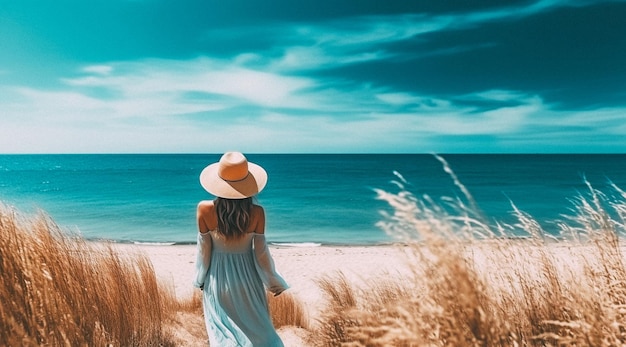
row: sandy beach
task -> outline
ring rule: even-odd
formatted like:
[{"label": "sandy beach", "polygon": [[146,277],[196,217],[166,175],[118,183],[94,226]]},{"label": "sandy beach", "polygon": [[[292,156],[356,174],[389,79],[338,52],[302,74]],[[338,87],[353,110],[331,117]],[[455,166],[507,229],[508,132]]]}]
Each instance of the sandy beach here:
[{"label": "sandy beach", "polygon": [[[303,302],[312,320],[326,302],[316,281],[326,276],[330,276],[342,272],[352,283],[359,284],[380,276],[389,276],[406,269],[406,258],[402,254],[402,250],[395,246],[317,246],[295,247],[271,246],[270,248],[276,267],[290,285],[289,292]],[[119,244],[114,246],[123,253],[138,252],[147,255],[152,262],[157,276],[165,283],[174,287],[177,297],[181,299],[192,295],[196,289],[190,284],[195,270],[196,245],[183,245],[163,246]],[[287,346],[302,346],[301,336],[294,329],[283,329],[278,331]],[[198,334],[198,330],[203,330],[204,326],[197,322],[188,328]],[[199,341],[190,341],[195,338],[189,335],[186,342],[190,345],[201,345]]]},{"label": "sandy beach", "polygon": [[[314,323],[326,303],[326,299],[318,284],[320,279],[342,273],[353,286],[365,285],[385,279],[402,278],[410,271],[409,256],[405,253],[406,249],[400,246],[332,246],[291,247],[272,246],[270,248],[277,268],[292,287],[288,291],[304,304],[310,320]],[[539,273],[543,271],[541,257],[548,255],[561,274],[561,279],[568,282],[583,275],[584,264],[592,264],[597,257],[592,257],[586,260],[587,256],[599,252],[593,245],[586,246],[562,244],[547,245],[539,247],[511,242],[498,251],[498,247],[487,243],[476,244],[466,249],[479,269],[506,273],[507,267],[517,268],[524,263],[527,271]],[[194,271],[196,245],[164,246],[119,245],[119,249],[124,252],[142,252],[151,259],[157,276],[165,283],[173,286],[178,297],[182,298],[193,295],[194,289],[190,284]],[[196,315],[180,317],[176,333],[186,346],[206,346],[206,334],[202,318]],[[278,331],[287,346],[307,346],[306,339],[309,333],[295,327],[282,327]],[[501,282],[509,285],[513,282],[495,280],[492,284]]]}]

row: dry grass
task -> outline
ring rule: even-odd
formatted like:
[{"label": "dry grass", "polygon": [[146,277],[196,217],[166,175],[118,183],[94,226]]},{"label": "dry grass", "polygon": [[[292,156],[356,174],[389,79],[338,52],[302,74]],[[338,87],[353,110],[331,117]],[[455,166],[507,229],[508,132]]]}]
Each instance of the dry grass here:
[{"label": "dry grass", "polygon": [[[0,275],[3,285],[0,290],[0,346],[155,346],[206,345],[206,337],[202,320],[201,297],[199,293],[177,301],[172,284],[158,282],[148,256],[135,253],[129,255],[119,254],[112,245],[91,243],[61,230],[44,214],[31,218],[27,218],[0,204]],[[307,316],[301,304],[291,296],[284,294],[269,301],[276,327],[288,325],[307,327]],[[186,335],[195,341],[184,341]]]},{"label": "dry grass", "polygon": [[[574,214],[560,224],[561,234],[557,239],[545,233],[532,217],[514,208],[519,221],[516,225],[497,225],[493,227],[481,215],[467,191],[460,183],[443,159],[439,158],[467,199],[445,199],[445,205],[436,203],[427,196],[419,198],[406,190],[400,175],[399,193],[378,191],[379,196],[393,207],[395,213],[387,215],[381,227],[404,242],[410,273],[401,279],[389,279],[364,288],[354,286],[341,274],[327,277],[319,282],[329,301],[314,335],[318,346],[617,346],[626,344],[626,271],[619,236],[623,233],[626,207],[624,192],[613,186],[616,194],[608,196],[590,187],[589,196],[574,200]],[[528,235],[521,240],[507,235]]]},{"label": "dry grass", "polygon": [[273,324],[276,329],[286,326],[294,326],[300,328],[308,329],[310,327],[309,322],[308,314],[301,302],[289,292],[285,292],[276,297],[272,294],[268,294],[268,301],[269,309]]},{"label": "dry grass", "polygon": [[170,312],[176,309],[178,304],[172,292],[159,286],[151,264],[147,257],[139,255],[127,256],[116,253],[111,246],[98,246],[64,233],[48,218],[42,215],[30,220],[21,217],[5,206],[0,211],[0,273],[3,285],[0,289],[0,321],[3,327],[0,331],[0,344],[10,346],[70,345],[99,346],[116,345],[131,346],[170,346],[167,332],[162,327]]},{"label": "dry grass", "polygon": [[178,310],[189,313],[194,313],[200,315],[202,314],[202,292],[198,290],[193,291],[191,296],[179,299],[178,304]]}]

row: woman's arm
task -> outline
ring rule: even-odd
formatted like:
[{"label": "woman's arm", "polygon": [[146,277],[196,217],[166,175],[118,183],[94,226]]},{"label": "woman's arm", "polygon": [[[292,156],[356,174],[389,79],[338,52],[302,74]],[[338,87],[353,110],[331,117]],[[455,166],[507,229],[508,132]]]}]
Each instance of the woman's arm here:
[{"label": "woman's arm", "polygon": [[254,244],[253,242],[255,258],[255,263],[257,271],[267,289],[275,295],[278,295],[290,287],[276,270],[274,264],[274,262],[266,242],[265,235],[261,233],[257,233],[254,237]]},{"label": "woman's arm", "polygon": [[193,284],[196,288],[204,289],[204,284],[210,266],[211,256],[212,240],[209,232],[205,233],[198,233],[197,242],[196,270],[194,279]]},{"label": "woman's arm", "polygon": [[206,219],[207,215],[211,211],[213,206],[212,202],[204,201],[198,204],[197,213],[198,232],[197,239],[196,273],[193,281],[193,285],[198,288],[203,289],[205,280],[210,266],[211,257],[212,241]]}]

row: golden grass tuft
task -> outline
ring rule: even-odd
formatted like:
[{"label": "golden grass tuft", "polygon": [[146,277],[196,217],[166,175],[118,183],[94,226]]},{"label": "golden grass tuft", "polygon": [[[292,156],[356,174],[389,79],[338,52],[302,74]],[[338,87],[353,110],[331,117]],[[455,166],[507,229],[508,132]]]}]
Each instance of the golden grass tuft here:
[{"label": "golden grass tuft", "polygon": [[[615,346],[626,344],[626,269],[619,235],[623,234],[626,214],[626,194],[615,186],[616,195],[609,196],[590,188],[589,197],[581,197],[574,201],[574,215],[560,224],[561,234],[557,237],[546,234],[532,217],[512,207],[520,222],[515,226],[497,225],[494,229],[481,215],[470,196],[466,205],[461,199],[446,199],[444,207],[426,196],[419,198],[404,189],[404,181],[398,181],[399,193],[378,191],[379,197],[393,206],[394,212],[386,215],[381,227],[392,235],[399,236],[408,261],[410,274],[398,279],[388,278],[364,287],[353,286],[342,274],[330,275],[318,282],[328,298],[328,303],[314,332],[317,346]],[[439,158],[464,194],[469,194],[454,175],[443,159]],[[527,235],[521,238],[509,235]]]},{"label": "golden grass tuft", "polygon": [[276,297],[272,294],[268,294],[268,305],[273,324],[276,329],[286,326],[293,326],[306,329],[310,328],[309,318],[308,313],[300,300],[289,292],[285,292]]},{"label": "golden grass tuft", "polygon": [[0,275],[3,285],[0,289],[0,326],[0,345],[13,346],[60,346],[64,345],[99,346],[170,346],[169,335],[162,325],[178,304],[173,293],[158,284],[152,265],[146,256],[140,255],[125,256],[117,253],[112,246],[90,243],[62,232],[51,220],[42,214],[32,219],[25,218],[3,205],[0,209]]}]

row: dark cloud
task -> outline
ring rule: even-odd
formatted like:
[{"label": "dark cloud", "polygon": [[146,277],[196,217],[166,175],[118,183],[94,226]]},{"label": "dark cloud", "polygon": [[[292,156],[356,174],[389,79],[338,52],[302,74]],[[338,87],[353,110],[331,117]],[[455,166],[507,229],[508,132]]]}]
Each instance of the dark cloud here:
[{"label": "dark cloud", "polygon": [[583,7],[568,7],[514,20],[502,20],[483,23],[479,26],[419,35],[410,40],[390,44],[383,48],[396,56],[394,60],[369,62],[326,72],[324,74],[349,76],[356,80],[367,80],[377,84],[446,98],[493,89],[510,90],[542,96],[546,102],[563,109],[606,107],[626,104],[625,93],[626,86],[626,38],[623,34],[626,30],[626,3],[614,3]]},{"label": "dark cloud", "polygon": [[231,0],[229,1],[217,2],[207,1],[207,11],[213,12],[215,21],[223,26],[229,23],[245,23],[262,21],[299,22],[305,22],[343,18],[348,18],[356,16],[410,14],[429,14],[436,15],[461,13],[526,5],[533,1],[523,0],[444,0],[430,1],[382,0],[348,0],[334,1],[302,0],[295,2],[291,0],[255,1],[243,0]]}]

